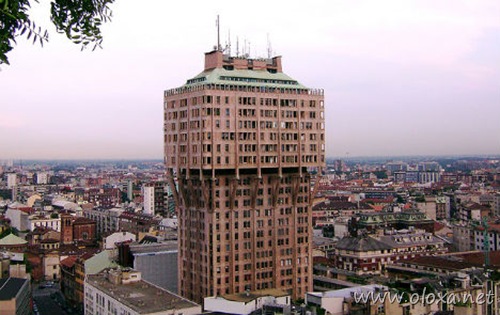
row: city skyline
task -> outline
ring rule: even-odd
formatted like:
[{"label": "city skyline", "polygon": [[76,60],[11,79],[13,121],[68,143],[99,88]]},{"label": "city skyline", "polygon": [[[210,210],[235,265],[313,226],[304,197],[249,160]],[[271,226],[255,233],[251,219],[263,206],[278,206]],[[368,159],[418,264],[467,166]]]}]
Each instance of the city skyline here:
[{"label": "city skyline", "polygon": [[0,75],[2,90],[0,124],[0,159],[115,159],[140,158],[161,159],[163,150],[163,89],[184,84],[184,79],[199,73],[202,56],[216,44],[215,20],[218,13],[221,18],[221,41],[224,46],[230,31],[232,50],[235,55],[237,35],[240,53],[245,49],[253,57],[267,57],[267,34],[275,54],[284,57],[284,71],[308,87],[324,88],[326,97],[325,108],[327,157],[418,155],[439,155],[500,154],[500,123],[500,85],[500,24],[496,15],[500,7],[495,1],[464,2],[448,1],[441,2],[421,1],[417,3],[393,1],[363,2],[333,2],[315,1],[304,7],[300,1],[283,4],[253,2],[259,23],[255,23],[255,15],[245,15],[229,2],[216,5],[195,1],[197,9],[192,11],[193,3],[164,4],[158,1],[144,8],[120,1],[112,5],[114,20],[103,27],[104,49],[84,52],[54,31],[48,19],[48,5],[34,4],[33,16],[36,22],[51,31],[51,40],[43,49],[20,38],[10,57],[11,66],[2,65]]}]

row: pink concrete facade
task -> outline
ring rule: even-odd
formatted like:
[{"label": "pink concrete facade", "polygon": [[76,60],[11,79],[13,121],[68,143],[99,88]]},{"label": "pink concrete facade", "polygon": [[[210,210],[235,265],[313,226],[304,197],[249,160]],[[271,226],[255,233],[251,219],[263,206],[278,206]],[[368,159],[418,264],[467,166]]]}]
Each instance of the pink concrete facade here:
[{"label": "pink concrete facade", "polygon": [[223,68],[230,73],[234,70],[236,83],[216,81],[201,77],[191,80],[183,87],[166,91],[164,103],[165,157],[169,183],[174,193],[179,221],[179,294],[200,303],[203,297],[278,287],[291,293],[293,298],[304,297],[306,292],[312,290],[312,252],[311,169],[319,171],[325,166],[324,99],[322,90],[311,90],[289,81],[272,79],[282,71],[280,56],[265,61],[230,57],[217,50],[205,55],[205,70],[208,76],[210,71]]}]

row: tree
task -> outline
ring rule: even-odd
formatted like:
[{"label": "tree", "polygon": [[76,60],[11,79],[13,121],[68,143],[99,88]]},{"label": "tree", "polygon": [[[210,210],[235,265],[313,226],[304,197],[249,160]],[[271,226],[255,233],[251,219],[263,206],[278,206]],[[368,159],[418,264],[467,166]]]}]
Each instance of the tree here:
[{"label": "tree", "polygon": [[[93,47],[92,50],[102,45],[101,24],[111,19],[112,13],[108,6],[115,0],[53,0],[51,3],[51,20],[56,27],[57,32],[64,34],[73,42],[81,45],[82,50],[88,47]],[[38,42],[42,45],[49,40],[49,33],[31,20],[29,16],[30,2],[39,0],[0,0],[0,63],[10,64],[7,55],[13,48],[16,43],[16,38],[22,36],[26,36],[28,40],[33,40],[33,44]]]}]

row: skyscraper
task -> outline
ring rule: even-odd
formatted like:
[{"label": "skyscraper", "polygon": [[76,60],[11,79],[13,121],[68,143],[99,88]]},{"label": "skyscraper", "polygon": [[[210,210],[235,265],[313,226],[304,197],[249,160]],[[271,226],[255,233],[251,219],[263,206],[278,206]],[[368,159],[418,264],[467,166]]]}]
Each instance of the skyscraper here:
[{"label": "skyscraper", "polygon": [[258,59],[226,55],[219,48],[205,54],[205,69],[181,87],[164,91],[164,144],[167,178],[176,202],[179,222],[179,294],[200,303],[203,297],[270,288],[279,288],[290,292],[294,298],[303,297],[308,290],[312,290],[312,276],[311,175],[325,167],[324,114],[323,90],[309,89],[282,72],[281,57]]}]

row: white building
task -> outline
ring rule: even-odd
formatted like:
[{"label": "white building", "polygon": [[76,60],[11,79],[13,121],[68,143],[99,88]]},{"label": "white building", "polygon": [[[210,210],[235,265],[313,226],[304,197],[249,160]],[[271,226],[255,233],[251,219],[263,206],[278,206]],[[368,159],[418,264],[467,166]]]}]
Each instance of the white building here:
[{"label": "white building", "polygon": [[160,315],[190,315],[201,314],[201,306],[168,291],[142,280],[140,272],[130,269],[107,269],[95,275],[89,275],[85,278],[84,291],[84,315],[91,315],[97,314],[104,315],[114,315],[118,314],[137,315],[145,315],[149,314]]},{"label": "white building", "polygon": [[[274,312],[284,314],[290,314],[291,304],[291,296],[284,291],[277,289],[266,289],[264,290],[229,294],[221,296],[209,297],[204,298],[204,312],[220,312],[228,314],[247,315],[260,309],[272,309]],[[262,313],[266,314],[267,312],[263,311]]]},{"label": "white building", "polygon": [[46,172],[37,172],[36,175],[36,183],[39,185],[44,185],[49,183],[49,174]]},{"label": "white building", "polygon": [[126,241],[130,241],[135,242],[136,240],[136,235],[132,233],[128,232],[116,232],[104,237],[103,238],[103,245],[104,249],[115,249],[117,243],[125,242]]},{"label": "white building", "polygon": [[[352,302],[354,295],[366,295],[371,292],[387,291],[389,289],[385,286],[373,284],[375,285],[368,285],[323,292],[309,292],[306,294],[305,301],[306,305],[314,305],[322,308],[326,310],[327,314],[333,314],[338,315],[349,314],[349,310],[346,306]],[[380,303],[379,310],[383,310],[383,303]]]},{"label": "white building", "polygon": [[61,221],[60,217],[54,218],[49,217],[51,216],[43,216],[33,215],[29,217],[30,227],[30,231],[34,231],[36,227],[43,227],[52,229],[58,232],[61,232]]},{"label": "white building", "polygon": [[123,208],[101,209],[88,208],[83,210],[83,216],[90,219],[96,221],[96,227],[98,235],[119,231],[119,218],[121,214],[125,211]]},{"label": "white building", "polygon": [[153,186],[144,185],[143,188],[144,212],[145,214],[154,215],[155,205],[155,187]]},{"label": "white building", "polygon": [[7,187],[8,189],[12,189],[13,187],[17,186],[17,174],[15,173],[8,173],[7,176]]},{"label": "white building", "polygon": [[29,230],[30,226],[29,218],[30,212],[30,208],[25,205],[15,202],[13,204],[9,205],[5,213],[5,217],[11,221],[11,226],[15,228],[20,231],[24,231]]}]

